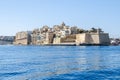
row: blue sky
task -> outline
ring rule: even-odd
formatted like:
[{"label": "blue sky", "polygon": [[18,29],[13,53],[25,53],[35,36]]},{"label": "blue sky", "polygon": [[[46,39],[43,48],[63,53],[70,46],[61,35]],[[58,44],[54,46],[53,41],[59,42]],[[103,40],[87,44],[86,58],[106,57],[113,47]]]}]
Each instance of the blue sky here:
[{"label": "blue sky", "polygon": [[0,35],[15,35],[16,32],[21,31],[33,30],[35,28],[39,28],[44,25],[52,26],[56,24],[60,24],[64,21],[67,25],[73,26],[75,25],[79,27],[80,28],[86,29],[90,29],[92,27],[101,28],[106,32],[110,33],[110,36],[113,37],[120,37],[120,0],[0,0]]}]

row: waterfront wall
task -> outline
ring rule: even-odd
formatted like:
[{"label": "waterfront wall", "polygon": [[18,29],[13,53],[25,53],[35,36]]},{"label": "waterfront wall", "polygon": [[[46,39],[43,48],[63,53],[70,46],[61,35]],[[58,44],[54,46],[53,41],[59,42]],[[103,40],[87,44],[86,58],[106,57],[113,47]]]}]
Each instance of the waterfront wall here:
[{"label": "waterfront wall", "polygon": [[105,45],[109,45],[110,44],[109,35],[106,33],[85,33],[81,34],[77,34],[76,37],[76,43],[77,45],[84,44],[97,44],[100,45],[98,44],[102,45],[101,44]]},{"label": "waterfront wall", "polygon": [[99,35],[101,45],[102,44],[110,45],[110,41],[109,34],[108,33],[104,33]]}]

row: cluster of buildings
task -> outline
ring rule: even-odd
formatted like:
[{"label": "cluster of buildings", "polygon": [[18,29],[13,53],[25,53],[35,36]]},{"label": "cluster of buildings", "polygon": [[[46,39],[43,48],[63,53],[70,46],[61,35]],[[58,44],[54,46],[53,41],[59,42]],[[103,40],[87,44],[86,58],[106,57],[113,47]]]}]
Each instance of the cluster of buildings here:
[{"label": "cluster of buildings", "polygon": [[111,38],[110,41],[111,41],[111,45],[120,45],[120,39],[118,38]]},{"label": "cluster of buildings", "polygon": [[0,45],[5,45],[14,43],[13,42],[15,37],[13,36],[0,36]]},{"label": "cluster of buildings", "polygon": [[47,26],[43,26],[42,28],[35,29],[32,31],[24,31],[16,33],[15,40],[14,39],[14,44],[19,45],[19,44],[24,45],[108,45],[110,44],[110,40],[109,35],[108,33],[104,33],[101,29],[97,29],[93,28],[90,30],[79,29],[77,26],[72,26],[74,27],[67,26],[64,22],[60,25],[55,25],[51,28]]}]

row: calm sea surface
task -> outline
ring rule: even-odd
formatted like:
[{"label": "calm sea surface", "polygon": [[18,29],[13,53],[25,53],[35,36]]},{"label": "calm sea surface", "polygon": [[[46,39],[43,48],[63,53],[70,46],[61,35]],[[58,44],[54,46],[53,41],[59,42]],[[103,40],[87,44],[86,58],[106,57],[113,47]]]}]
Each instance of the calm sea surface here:
[{"label": "calm sea surface", "polygon": [[82,46],[0,46],[0,80],[120,80],[120,46],[86,46],[88,47]]}]

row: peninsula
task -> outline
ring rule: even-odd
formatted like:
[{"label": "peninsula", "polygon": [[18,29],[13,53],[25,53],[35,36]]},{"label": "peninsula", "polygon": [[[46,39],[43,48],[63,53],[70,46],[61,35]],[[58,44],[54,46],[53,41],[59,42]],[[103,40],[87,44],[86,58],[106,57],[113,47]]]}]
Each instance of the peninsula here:
[{"label": "peninsula", "polygon": [[72,26],[74,27],[67,26],[64,22],[60,25],[55,25],[51,28],[47,26],[42,26],[44,27],[37,29],[32,30],[34,31],[24,31],[16,33],[15,39],[13,44],[18,45],[108,45],[110,44],[110,40],[109,35],[108,33],[105,33],[100,29],[91,28],[90,30],[86,30],[78,28],[77,26]]}]

